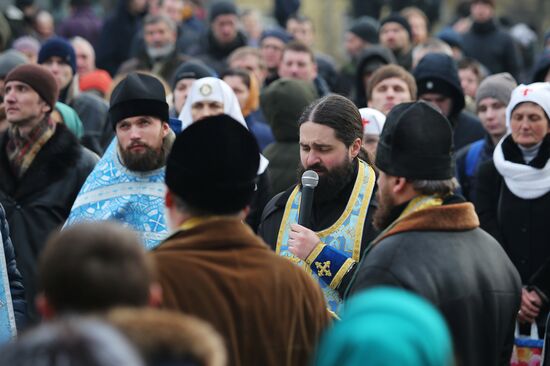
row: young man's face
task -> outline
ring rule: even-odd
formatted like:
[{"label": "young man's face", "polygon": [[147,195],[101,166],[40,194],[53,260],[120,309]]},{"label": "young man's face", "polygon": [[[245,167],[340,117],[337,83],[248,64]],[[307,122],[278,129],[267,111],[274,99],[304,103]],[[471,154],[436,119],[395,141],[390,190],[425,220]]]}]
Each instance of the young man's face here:
[{"label": "young man's face", "polygon": [[401,103],[413,101],[412,99],[408,85],[405,81],[397,77],[392,77],[383,80],[376,84],[372,91],[370,98],[368,102],[369,107],[376,109],[386,115],[387,115],[394,106]]},{"label": "young man's face", "polygon": [[55,78],[59,88],[61,90],[65,89],[71,81],[74,75],[71,66],[64,61],[61,57],[56,56],[52,56],[43,62],[43,66],[44,66],[51,71]]},{"label": "young man's face", "polygon": [[34,125],[44,119],[47,112],[51,111],[51,107],[40,97],[38,93],[27,84],[19,81],[12,80],[6,83],[4,87],[4,103],[6,111],[6,118],[9,123],[20,126]]},{"label": "young man's face", "polygon": [[317,76],[317,67],[309,53],[291,50],[285,50],[282,61],[279,67],[279,76],[283,78],[290,78],[308,81],[313,81]]},{"label": "young man's face", "polygon": [[261,46],[260,50],[265,62],[268,69],[271,70],[277,70],[281,62],[285,45],[283,41],[278,38],[274,37],[268,37],[261,41]]},{"label": "young man's face", "polygon": [[472,3],[470,7],[470,11],[472,18],[475,22],[483,23],[488,21],[493,18],[494,14],[494,10],[492,6],[483,2],[477,1]]},{"label": "young man's face", "polygon": [[484,128],[490,136],[497,138],[503,137],[506,132],[506,105],[497,99],[488,96],[480,101],[477,106],[477,114]]},{"label": "young man's face", "polygon": [[409,36],[406,30],[403,26],[398,23],[394,22],[389,22],[384,24],[380,30],[380,36],[379,34],[380,43],[384,46],[395,52],[397,52],[408,49],[410,46],[410,41]]},{"label": "young man's face", "polygon": [[458,69],[461,86],[465,95],[475,98],[476,93],[479,85],[479,78],[470,68]]},{"label": "young man's face", "polygon": [[231,14],[224,14],[216,17],[211,23],[211,27],[213,34],[217,41],[221,44],[227,44],[233,41],[237,35],[238,27],[238,16]]},{"label": "young man's face", "polygon": [[116,126],[116,134],[121,153],[126,166],[129,170],[144,171],[154,170],[161,167],[164,162],[164,155],[163,146],[164,138],[169,132],[169,125],[156,117],[148,116],[133,116],[118,122]]},{"label": "young man's face", "polygon": [[437,93],[426,93],[419,96],[419,100],[422,100],[426,102],[430,103],[438,109],[439,109],[442,114],[448,118],[449,118],[452,111],[453,106],[453,102],[451,98],[441,94]]},{"label": "young man's face", "polygon": [[286,31],[294,37],[294,39],[299,41],[311,47],[314,42],[314,35],[313,24],[309,21],[298,22],[297,20],[293,19],[289,19],[286,27]]}]

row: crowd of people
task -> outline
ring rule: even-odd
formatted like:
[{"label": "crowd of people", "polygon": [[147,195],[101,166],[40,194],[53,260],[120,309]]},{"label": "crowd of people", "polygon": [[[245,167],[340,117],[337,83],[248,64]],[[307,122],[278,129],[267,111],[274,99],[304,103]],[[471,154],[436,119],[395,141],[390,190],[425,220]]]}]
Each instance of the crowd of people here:
[{"label": "crowd of people", "polygon": [[[256,9],[241,9],[232,1],[150,0],[120,0],[105,19],[97,15],[98,4],[90,0],[71,0],[69,16],[58,19],[29,0],[18,0],[0,13],[0,338],[0,365],[191,365],[212,366],[235,365],[509,365],[516,334],[531,334],[534,328],[543,339],[550,306],[550,228],[544,224],[550,196],[550,31],[543,40],[527,24],[506,25],[498,18],[496,0],[461,1],[454,21],[446,26],[439,19],[438,1],[389,1],[390,13],[381,16],[382,1],[352,2],[353,16],[342,35],[347,60],[341,63],[316,49],[315,22],[300,11],[300,1],[276,1],[273,21]],[[312,170],[317,178],[312,199],[305,178]]]}]

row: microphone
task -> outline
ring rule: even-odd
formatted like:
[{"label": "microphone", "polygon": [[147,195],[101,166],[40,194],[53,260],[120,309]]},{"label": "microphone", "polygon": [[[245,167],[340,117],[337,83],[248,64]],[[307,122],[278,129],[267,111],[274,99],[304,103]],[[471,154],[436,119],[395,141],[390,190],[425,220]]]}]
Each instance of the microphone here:
[{"label": "microphone", "polygon": [[312,208],[313,198],[315,188],[318,184],[319,179],[318,174],[312,170],[308,170],[303,173],[301,180],[302,184],[302,190],[301,195],[300,208],[298,220],[298,224],[309,228]]}]

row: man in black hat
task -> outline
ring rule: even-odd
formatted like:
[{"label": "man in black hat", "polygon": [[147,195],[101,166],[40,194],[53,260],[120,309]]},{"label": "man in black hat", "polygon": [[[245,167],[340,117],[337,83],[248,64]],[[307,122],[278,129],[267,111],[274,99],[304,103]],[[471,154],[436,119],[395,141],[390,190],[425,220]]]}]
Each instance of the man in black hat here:
[{"label": "man in black hat", "polygon": [[347,296],[363,289],[383,285],[402,287],[425,297],[440,309],[447,321],[454,339],[457,363],[465,365],[507,365],[512,350],[515,322],[521,299],[521,284],[518,273],[498,242],[481,229],[473,205],[452,194],[456,186],[451,150],[452,142],[452,129],[447,119],[426,102],[402,103],[389,112],[378,144],[376,164],[380,171],[377,196],[379,205],[373,223],[382,232],[370,245],[360,264]]},{"label": "man in black hat", "polygon": [[197,48],[189,53],[195,55],[218,73],[223,72],[227,66],[227,58],[236,49],[247,45],[247,40],[246,36],[239,28],[238,9],[234,3],[226,1],[220,1],[212,4],[209,11],[209,17],[210,25],[207,32],[201,37],[197,43]]},{"label": "man in black hat", "polygon": [[407,20],[402,16],[398,14],[391,14],[380,21],[379,36],[380,44],[385,47],[389,48],[393,53],[397,61],[397,63],[408,71],[412,71],[412,30]]},{"label": "man in black hat", "polygon": [[[247,129],[226,114],[203,119],[191,125],[177,136],[167,162],[166,179],[166,206],[170,227],[176,232],[152,252],[164,297],[164,307],[196,316],[211,323],[223,337],[229,353],[229,365],[305,365],[320,334],[327,324],[328,317],[321,291],[305,272],[269,250],[266,245],[243,221],[248,211],[255,189],[259,164],[259,149],[254,137]],[[216,149],[204,149],[204,142],[213,145]]]},{"label": "man in black hat", "polygon": [[465,100],[464,93],[462,89],[456,64],[452,57],[446,54],[434,53],[429,53],[422,58],[414,70],[413,74],[416,81],[418,99],[431,103],[437,107],[442,113],[450,121],[453,128],[453,143],[455,151],[468,144],[483,138],[484,134],[484,130],[480,121],[476,116],[464,110],[465,106]]},{"label": "man in black hat", "polygon": [[168,123],[168,106],[163,86],[157,78],[143,74],[131,73],[117,85],[111,96],[109,117],[117,138],[111,143],[100,162],[88,177],[73,205],[66,226],[81,221],[115,220],[123,223],[137,232],[148,249],[152,248],[165,238],[168,231],[164,215],[164,189],[163,182],[166,157],[171,147],[174,137]]},{"label": "man in black hat", "polygon": [[194,81],[206,77],[215,77],[216,75],[214,71],[199,60],[191,60],[182,64],[176,69],[172,83],[173,107],[170,111],[170,116],[174,118],[178,117],[185,103],[188,94]]}]

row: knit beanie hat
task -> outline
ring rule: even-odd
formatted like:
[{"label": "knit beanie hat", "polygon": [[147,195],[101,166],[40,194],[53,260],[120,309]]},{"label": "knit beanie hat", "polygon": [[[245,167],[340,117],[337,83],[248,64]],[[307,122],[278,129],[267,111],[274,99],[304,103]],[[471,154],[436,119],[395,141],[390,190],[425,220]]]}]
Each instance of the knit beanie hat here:
[{"label": "knit beanie hat", "polygon": [[210,23],[215,20],[215,18],[221,15],[238,15],[237,7],[233,3],[229,2],[222,1],[213,4],[210,9],[209,15],[209,19]]},{"label": "knit beanie hat", "polygon": [[21,52],[27,52],[25,51],[31,52],[37,55],[39,51],[41,46],[39,41],[35,38],[31,36],[23,36],[18,38],[13,42],[12,47],[12,48]]},{"label": "knit beanie hat", "polygon": [[12,70],[17,66],[28,63],[27,58],[19,51],[11,49],[4,52],[0,54],[0,79],[2,79]]},{"label": "knit beanie hat", "polygon": [[280,28],[274,28],[272,29],[264,30],[261,35],[260,39],[260,43],[265,39],[271,37],[276,38],[280,40],[285,44],[289,42],[293,39],[292,35],[291,35],[284,30]]},{"label": "knit beanie hat", "polygon": [[406,18],[402,16],[397,13],[392,13],[394,14],[391,14],[385,18],[380,22],[380,27],[379,29],[381,30],[383,26],[387,23],[397,23],[401,25],[407,32],[409,36],[409,39],[412,39],[412,31],[411,27]]},{"label": "knit beanie hat", "polygon": [[508,105],[512,92],[517,85],[517,83],[511,74],[505,72],[489,76],[482,81],[477,89],[475,101],[477,106],[484,98],[493,98],[498,100],[505,105]]},{"label": "knit beanie hat", "polygon": [[76,74],[76,55],[73,46],[66,39],[59,37],[52,37],[45,42],[40,49],[38,56],[38,63],[42,64],[47,61],[51,57],[59,57],[66,63],[70,66],[74,74]]},{"label": "knit beanie hat", "polygon": [[[223,114],[203,119],[199,122],[192,124],[177,136],[167,160],[165,182],[169,189],[186,203],[195,208],[200,209],[212,214],[228,214],[238,212],[249,204],[255,191],[256,181],[260,158],[259,149],[254,136],[240,123],[227,115]],[[204,149],[205,144],[212,145],[212,149]]]},{"label": "knit beanie hat", "polygon": [[410,103],[403,103],[394,107],[387,116],[385,124],[379,139],[376,156],[376,166],[382,171],[393,176],[402,177],[413,179],[440,180],[451,179],[454,175],[454,164],[452,156],[452,130],[450,122],[438,111],[426,102],[419,101]]},{"label": "knit beanie hat", "polygon": [[11,81],[19,81],[28,85],[40,95],[40,96],[51,108],[53,110],[58,97],[59,92],[57,83],[52,73],[47,69],[41,65],[29,64],[25,64],[16,67],[10,72],[8,74],[4,80],[5,85],[6,84]]},{"label": "knit beanie hat", "polygon": [[201,61],[197,60],[193,60],[182,63],[176,70],[172,82],[172,89],[175,89],[176,85],[180,80],[185,79],[199,79],[207,77],[217,77],[216,72]]},{"label": "knit beanie hat", "polygon": [[378,30],[379,32],[379,22],[375,19],[371,17],[367,16],[362,16],[354,21],[349,29],[349,31],[365,41],[372,44],[379,44]]},{"label": "knit beanie hat", "polygon": [[79,77],[79,86],[81,91],[91,91],[95,90],[100,92],[104,97],[109,92],[112,83],[112,79],[108,72],[99,68],[84,75]]},{"label": "knit beanie hat", "polygon": [[510,128],[510,122],[512,113],[517,106],[521,103],[530,102],[537,104],[543,109],[549,119],[550,117],[550,83],[546,82],[537,82],[527,85],[521,84],[513,90],[510,101],[506,110],[506,119],[507,127]]},{"label": "knit beanie hat", "polygon": [[114,89],[111,95],[109,113],[109,117],[115,129],[118,122],[128,117],[141,116],[149,116],[158,117],[161,121],[168,122],[169,118],[169,107],[166,101],[166,97],[164,88],[161,82],[156,78],[149,75],[134,73],[130,73],[127,77],[120,82]]}]

